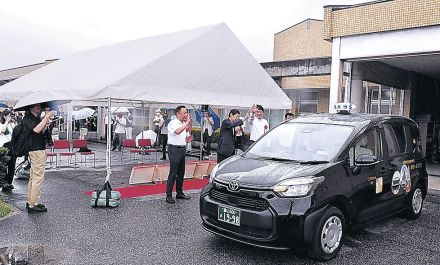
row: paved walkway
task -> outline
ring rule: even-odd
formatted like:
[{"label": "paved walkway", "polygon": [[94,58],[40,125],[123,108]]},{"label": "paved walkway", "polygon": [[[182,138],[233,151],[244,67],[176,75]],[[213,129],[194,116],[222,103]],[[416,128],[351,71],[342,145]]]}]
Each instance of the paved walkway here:
[{"label": "paved walkway", "polygon": [[429,177],[429,181],[428,179],[430,189],[440,190],[440,164],[429,163],[428,165],[427,163],[427,169]]},{"label": "paved walkway", "polygon": [[[18,180],[14,183],[17,187],[8,199],[15,208],[15,215],[0,222],[0,257],[8,257],[11,250],[17,258],[30,259],[30,264],[56,265],[61,264],[205,264],[238,264],[242,265],[259,264],[322,264],[309,259],[299,252],[284,252],[264,250],[243,245],[212,235],[202,228],[199,214],[198,193],[192,193],[193,199],[186,201],[179,200],[174,206],[165,203],[163,195],[142,197],[124,200],[120,206],[114,209],[90,208],[90,198],[83,195],[84,191],[94,189],[102,185],[103,173],[91,174],[82,169],[73,171],[53,171],[48,173],[43,187],[42,202],[48,206],[49,212],[42,214],[27,214],[25,207],[27,188],[27,182]],[[347,238],[337,259],[326,263],[351,265],[364,264],[436,264],[440,258],[437,243],[440,239],[440,231],[437,227],[440,217],[440,192],[430,190],[421,218],[415,221],[409,221],[396,217],[384,221],[350,233]],[[112,183],[127,183],[130,166],[126,166],[124,171],[115,170]]]}]

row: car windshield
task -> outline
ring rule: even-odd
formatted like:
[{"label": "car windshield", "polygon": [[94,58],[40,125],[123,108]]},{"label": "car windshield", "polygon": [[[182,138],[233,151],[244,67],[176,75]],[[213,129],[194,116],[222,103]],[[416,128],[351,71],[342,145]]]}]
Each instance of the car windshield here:
[{"label": "car windshield", "polygon": [[306,163],[315,163],[320,162],[324,163],[331,160],[336,154],[353,131],[353,127],[347,126],[328,124],[289,123],[285,123],[272,130],[255,144],[246,154],[246,157],[267,159],[283,161],[284,160],[301,162]]}]

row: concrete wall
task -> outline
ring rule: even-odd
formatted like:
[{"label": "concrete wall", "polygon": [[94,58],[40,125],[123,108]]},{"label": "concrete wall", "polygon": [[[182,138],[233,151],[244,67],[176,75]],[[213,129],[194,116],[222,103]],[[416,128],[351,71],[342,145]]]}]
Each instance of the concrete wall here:
[{"label": "concrete wall", "polygon": [[315,76],[293,77],[286,77],[282,78],[281,85],[282,88],[295,89],[308,88],[306,89],[317,88],[329,88],[330,80],[330,75],[327,75],[323,76]]},{"label": "concrete wall", "polygon": [[391,31],[421,27],[440,25],[440,1],[436,0],[396,0],[392,1],[381,1],[349,6],[325,6],[324,11],[324,38],[327,39],[338,37],[378,32]]},{"label": "concrete wall", "polygon": [[331,68],[331,57],[325,57],[321,58],[317,58],[294,60],[278,62],[273,62],[261,63],[261,65],[271,76],[275,78],[279,77],[292,76],[299,76],[322,75],[329,75]]},{"label": "concrete wall", "polygon": [[329,89],[321,89],[319,90],[318,107],[318,112],[321,113],[328,113],[329,111],[329,96],[330,92]]},{"label": "concrete wall", "polygon": [[398,68],[379,62],[354,62],[352,65],[352,79],[357,80],[362,80],[394,87],[394,88],[407,89],[410,81],[410,76],[407,71]]},{"label": "concrete wall", "polygon": [[274,39],[274,52],[273,61],[284,61],[320,57],[327,57],[331,56],[331,42],[325,41],[323,38],[323,22],[319,20],[308,19],[280,32],[275,34]]}]

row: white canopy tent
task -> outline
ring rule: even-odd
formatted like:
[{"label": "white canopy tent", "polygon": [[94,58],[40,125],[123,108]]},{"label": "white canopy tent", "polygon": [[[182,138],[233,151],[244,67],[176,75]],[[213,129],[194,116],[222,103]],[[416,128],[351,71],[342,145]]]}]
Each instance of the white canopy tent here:
[{"label": "white canopy tent", "polygon": [[[6,98],[21,99],[15,107],[18,108],[36,103],[58,100],[95,100],[100,102],[107,101],[109,112],[111,108],[111,100],[125,100],[151,104],[171,103],[176,104],[209,105],[248,108],[256,102],[269,109],[291,109],[291,101],[225,24],[214,25],[136,40],[74,53],[9,83],[1,87],[0,95]],[[107,163],[107,181],[110,177],[110,143],[108,140]]]},{"label": "white canopy tent", "polygon": [[[74,53],[3,86],[0,92],[2,96],[21,99],[16,107],[49,100],[75,99],[76,100],[109,98],[142,101],[156,103],[170,103],[197,104],[248,108],[255,102],[269,109],[289,109],[292,103],[289,99],[224,23],[126,42],[104,47]],[[28,92],[39,92],[32,95]]]}]

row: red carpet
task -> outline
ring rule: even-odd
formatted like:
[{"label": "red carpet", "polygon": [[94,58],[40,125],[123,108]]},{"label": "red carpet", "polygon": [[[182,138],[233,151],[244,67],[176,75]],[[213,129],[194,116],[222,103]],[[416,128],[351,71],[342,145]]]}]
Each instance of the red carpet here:
[{"label": "red carpet", "polygon": [[[112,189],[121,193],[121,198],[123,199],[159,194],[165,194],[166,190],[166,181],[162,184],[140,185],[124,187],[116,188]],[[186,190],[196,190],[201,189],[208,183],[208,179],[193,179],[189,180],[184,180],[183,189]],[[89,191],[84,193],[90,197],[93,191]],[[175,187],[174,190],[175,192]]]}]

